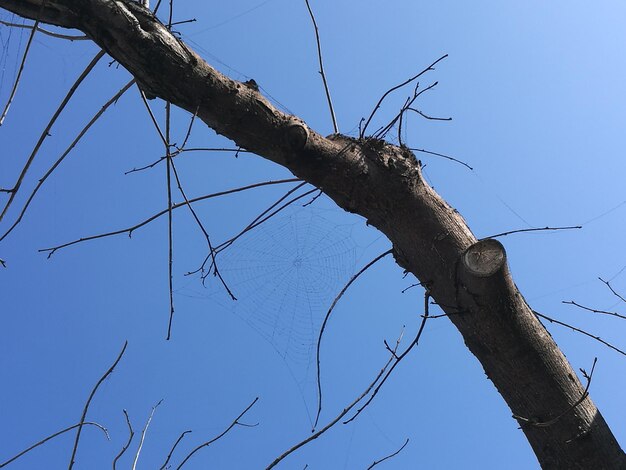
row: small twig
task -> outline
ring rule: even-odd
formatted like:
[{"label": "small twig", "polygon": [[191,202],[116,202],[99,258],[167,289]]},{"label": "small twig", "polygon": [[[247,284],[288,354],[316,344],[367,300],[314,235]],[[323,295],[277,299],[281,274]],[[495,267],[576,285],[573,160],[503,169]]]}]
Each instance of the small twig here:
[{"label": "small twig", "polygon": [[521,229],[504,232],[482,238],[479,240],[483,240],[491,238],[495,238],[512,234],[525,232],[546,231],[570,230],[575,229],[582,229],[582,226],[579,225],[575,226],[553,227],[534,228]]},{"label": "small twig", "polygon": [[597,357],[593,359],[593,364],[589,375],[582,367],[580,370],[587,382],[586,386],[580,398],[566,410],[558,415],[554,418],[547,421],[539,421],[535,419],[522,417],[518,415],[513,414],[513,418],[521,422],[522,426],[528,425],[528,426],[544,428],[551,426],[557,422],[580,405],[589,395],[589,390],[597,361]]},{"label": "small twig", "polygon": [[588,307],[582,305],[572,300],[573,301],[562,301],[562,303],[576,306],[577,307],[584,310],[595,313],[600,314],[608,315],[617,317],[622,319],[626,319],[626,316],[615,312],[595,309]]},{"label": "small twig", "polygon": [[[128,233],[130,237],[134,231],[148,224],[158,218],[166,214],[169,210],[165,209],[155,214],[141,222],[130,227],[114,231],[82,238],[56,246],[47,248],[39,249],[38,252],[48,252],[48,259],[58,250],[80,243],[93,240],[121,234]],[[261,182],[233,189],[210,194],[191,199],[187,202],[192,203],[204,200],[214,198],[239,192],[264,186],[296,182],[301,182],[296,178],[282,180]],[[172,210],[187,206],[186,201],[172,205]]]},{"label": "small twig", "polygon": [[83,422],[68,427],[49,436],[41,440],[27,448],[8,460],[4,462],[0,463],[0,468],[2,468],[16,460],[37,447],[56,437],[74,429],[78,427],[90,425],[90,426],[94,426],[102,430],[108,440],[109,438],[108,432],[106,428],[99,424],[94,422]]},{"label": "small twig", "polygon": [[159,470],[165,470],[176,448],[180,442],[181,442],[185,435],[192,432],[191,430],[187,430],[183,432],[182,432],[172,447],[165,461],[161,467],[160,466]]},{"label": "small twig", "polygon": [[116,470],[116,465],[118,460],[119,460],[129,447],[133,439],[134,435],[134,431],[131,424],[129,416],[126,410],[123,410],[126,421],[127,426],[129,430],[129,436],[127,441],[124,445],[119,453],[117,454],[112,463],[113,470]]},{"label": "small twig", "polygon": [[576,332],[580,333],[593,339],[599,342],[621,354],[626,356],[626,352],[620,349],[605,341],[598,336],[592,334],[571,325],[552,318],[533,310],[533,313],[537,316],[546,320],[552,323],[555,323],[560,325],[571,329]]},{"label": "small twig", "polygon": [[137,450],[133,461],[132,470],[136,470],[137,463],[144,443],[146,434],[154,415],[157,408],[163,402],[162,398],[155,406],[153,406],[150,414],[142,431],[140,440],[139,445]]},{"label": "small twig", "polygon": [[[67,35],[53,32],[45,29],[41,27],[36,27],[37,32],[40,32],[45,35],[56,38],[61,39],[73,41],[78,40],[88,40],[89,38],[85,35]],[[7,22],[7,21],[0,20],[0,24],[11,27],[25,29],[35,29],[35,25],[27,25]]]},{"label": "small twig", "polygon": [[370,470],[379,464],[398,455],[407,445],[409,442],[409,438],[407,438],[404,443],[398,450],[391,454],[379,460],[373,462],[366,470]]},{"label": "small twig", "polygon": [[122,349],[112,365],[109,368],[101,377],[93,388],[86,402],[80,419],[76,436],[73,448],[68,469],[71,470],[73,467],[75,462],[75,458],[78,447],[82,429],[89,406],[97,390],[102,383],[113,371],[121,359],[126,349],[128,342],[125,341]]},{"label": "small twig", "polygon": [[[99,60],[106,54],[102,49],[96,55],[87,66],[71,87],[60,104],[44,130],[41,134],[37,142],[21,172],[13,188],[3,191],[10,193],[9,198],[0,214],[0,221],[1,221],[11,205],[33,161],[45,139],[50,135],[50,130],[79,86],[94,68]],[[45,0],[42,4],[42,9],[45,2]]]},{"label": "small twig", "polygon": [[27,199],[14,223],[6,231],[0,238],[1,241],[12,232],[21,221],[32,201],[43,184],[75,147],[91,127],[110,106],[118,101],[121,96],[135,83],[134,78],[118,91],[111,99],[107,101],[84,127],[70,145],[66,149],[63,153],[40,179],[35,187]]},{"label": "small twig", "polygon": [[192,450],[180,464],[176,469],[179,470],[192,456],[194,454],[201,449],[208,446],[214,442],[218,440],[229,432],[234,426],[238,425],[246,427],[251,427],[257,425],[248,425],[238,422],[252,407],[258,400],[260,398],[256,397],[239,415],[224,431],[215,437],[208,441],[198,446]]},{"label": "small twig", "polygon": [[626,303],[626,298],[625,298],[616,291],[614,289],[611,285],[609,281],[605,281],[605,280],[599,277],[598,279],[608,287],[613,294],[621,300],[621,301]]},{"label": "small twig", "polygon": [[453,157],[443,154],[426,150],[424,149],[413,148],[409,148],[409,150],[426,154],[436,156],[453,161],[454,162],[464,166],[469,169],[473,171],[474,170],[471,166],[464,162]]},{"label": "small twig", "polygon": [[321,341],[327,324],[331,314],[338,302],[353,283],[365,272],[376,263],[393,252],[393,250],[389,250],[374,258],[355,274],[350,279],[344,286],[335,298],[326,314],[322,323],[318,337],[316,352],[317,376],[318,407],[313,428],[316,428],[322,409],[322,398],[321,375],[321,364],[320,360],[321,348]]},{"label": "small twig", "polygon": [[334,133],[338,133],[339,132],[336,120],[336,118],[326,77],[323,65],[321,45],[318,27],[312,10],[309,3],[309,0],[305,0],[306,5],[310,15],[314,28],[315,32],[320,72],[324,87],[330,112],[333,125]]},{"label": "small twig", "polygon": [[403,87],[409,83],[415,80],[421,76],[429,71],[434,70],[434,66],[441,61],[448,57],[448,53],[439,58],[426,68],[424,69],[414,76],[408,79],[400,84],[393,87],[384,93],[377,103],[370,115],[363,126],[360,131],[359,137],[363,138],[368,127],[372,119],[380,107],[382,103],[389,94],[398,89]]}]

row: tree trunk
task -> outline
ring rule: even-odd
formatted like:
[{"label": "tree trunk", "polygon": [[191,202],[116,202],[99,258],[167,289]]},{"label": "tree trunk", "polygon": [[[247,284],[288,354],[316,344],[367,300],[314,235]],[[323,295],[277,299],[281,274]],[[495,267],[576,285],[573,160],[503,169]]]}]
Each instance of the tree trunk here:
[{"label": "tree trunk", "polygon": [[119,0],[46,0],[42,7],[42,0],[0,0],[0,7],[25,17],[60,26],[81,30],[133,74],[146,92],[194,113],[217,132],[231,139],[239,146],[286,167],[296,176],[319,188],[345,210],[360,214],[392,241],[396,262],[418,278],[460,331],[466,343],[513,412],[543,468],[582,469],[626,469],[626,456],[564,356],[518,291],[509,274],[504,249],[499,242],[492,240],[477,241],[458,212],[447,204],[422,178],[420,163],[410,151],[375,139],[353,139],[342,135],[320,136],[298,118],[278,111],[257,91],[216,71],[167,30],[148,10],[135,3]]}]

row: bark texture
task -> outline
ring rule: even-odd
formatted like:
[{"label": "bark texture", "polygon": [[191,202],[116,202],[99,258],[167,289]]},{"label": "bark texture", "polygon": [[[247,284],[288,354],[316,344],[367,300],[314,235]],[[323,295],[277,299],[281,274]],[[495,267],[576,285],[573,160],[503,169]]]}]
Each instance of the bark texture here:
[{"label": "bark texture", "polygon": [[584,388],[562,353],[528,306],[511,279],[502,245],[494,240],[477,241],[461,216],[440,197],[422,178],[420,163],[410,151],[375,139],[356,140],[342,135],[320,136],[297,117],[279,112],[257,91],[219,73],[168,31],[148,10],[132,2],[120,0],[47,0],[42,4],[42,0],[0,0],[0,7],[28,18],[82,31],[133,74],[146,92],[194,113],[217,132],[231,139],[238,145],[287,168],[295,175],[321,189],[345,210],[360,214],[392,241],[397,263],[415,275],[430,291],[433,298],[448,314],[519,422],[542,467],[548,469],[626,469],[626,457],[599,411],[588,397],[583,400]]}]

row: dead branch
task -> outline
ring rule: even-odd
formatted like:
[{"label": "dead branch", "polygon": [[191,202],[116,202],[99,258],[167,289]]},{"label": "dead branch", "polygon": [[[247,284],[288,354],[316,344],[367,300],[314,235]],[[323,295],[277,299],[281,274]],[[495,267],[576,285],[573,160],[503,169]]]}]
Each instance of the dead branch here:
[{"label": "dead branch", "polygon": [[379,460],[374,461],[366,470],[370,470],[379,464],[394,457],[400,453],[407,445],[409,442],[409,438],[407,438],[402,446],[396,451],[391,454],[390,454]]}]

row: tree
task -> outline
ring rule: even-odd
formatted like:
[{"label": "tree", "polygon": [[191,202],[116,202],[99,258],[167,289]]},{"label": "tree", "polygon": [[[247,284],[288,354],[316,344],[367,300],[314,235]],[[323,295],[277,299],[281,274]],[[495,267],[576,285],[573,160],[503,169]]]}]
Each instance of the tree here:
[{"label": "tree", "polygon": [[406,147],[370,137],[376,133],[364,123],[361,136],[353,137],[337,134],[325,138],[295,116],[280,111],[258,91],[251,81],[247,84],[230,79],[213,69],[142,7],[131,3],[94,0],[79,2],[67,0],[40,2],[2,0],[0,6],[25,17],[58,26],[79,29],[131,73],[148,97],[159,97],[187,111],[242,148],[283,166],[296,176],[320,189],[343,209],[361,215],[392,242],[394,257],[399,266],[417,277],[431,297],[457,327],[470,351],[474,354],[512,411],[542,466],[546,468],[624,468],[624,453],[571,367],[514,285],[509,273],[502,245],[490,238],[478,242],[460,215],[425,182],[422,165]]}]

